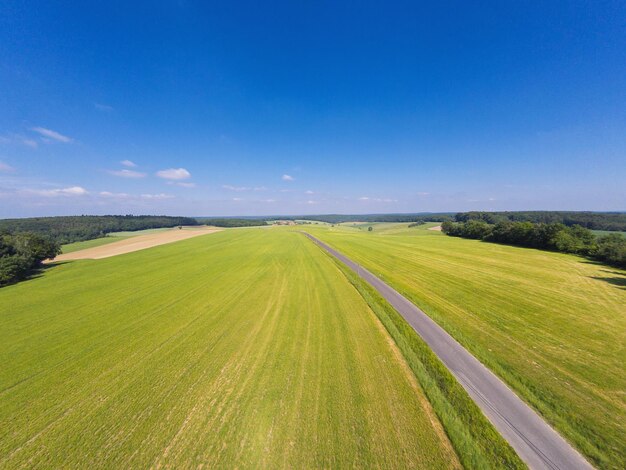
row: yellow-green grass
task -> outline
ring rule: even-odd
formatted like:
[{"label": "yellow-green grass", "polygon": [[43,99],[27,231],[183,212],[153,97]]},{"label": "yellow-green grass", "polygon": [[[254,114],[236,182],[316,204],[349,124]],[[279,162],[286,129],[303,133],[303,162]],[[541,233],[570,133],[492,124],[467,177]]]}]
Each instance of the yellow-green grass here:
[{"label": "yellow-green grass", "polygon": [[456,468],[459,462],[418,382],[373,312],[331,259],[300,234],[278,229],[225,231],[106,259],[68,262],[50,267],[39,277],[0,290],[0,468],[61,468],[236,467],[269,468],[371,467]]},{"label": "yellow-green grass", "polygon": [[592,262],[576,256],[488,243],[451,237],[432,231],[407,229],[389,233],[365,232],[339,227],[329,229],[315,228],[307,229],[384,279],[419,306],[504,380],[598,466],[604,468],[626,468],[626,393],[626,272]]}]

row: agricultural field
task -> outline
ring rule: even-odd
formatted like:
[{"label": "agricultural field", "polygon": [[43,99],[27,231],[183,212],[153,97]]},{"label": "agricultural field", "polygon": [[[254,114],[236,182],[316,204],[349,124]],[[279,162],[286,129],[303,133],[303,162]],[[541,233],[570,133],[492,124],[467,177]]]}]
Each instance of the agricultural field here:
[{"label": "agricultural field", "polygon": [[0,290],[0,468],[58,468],[235,467],[367,467],[460,468],[459,460],[414,375],[371,309],[333,261],[306,238],[290,229],[229,230],[105,259],[72,261],[49,266],[41,276]]},{"label": "agricultural field", "polygon": [[90,248],[98,247],[129,238],[128,236],[117,236],[109,235],[109,236],[83,241],[76,242],[65,244],[61,246],[63,254],[73,253],[74,252]]},{"label": "agricultural field", "polygon": [[375,226],[372,232],[344,226],[329,228],[309,227],[305,229],[384,279],[420,307],[506,382],[600,468],[626,468],[626,448],[623,437],[626,433],[626,369],[626,272],[571,255],[494,244],[446,236],[422,226],[408,229],[405,224],[396,224],[396,228]]},{"label": "agricultural field", "polygon": [[[94,248],[123,240],[129,238],[145,235],[156,234],[169,231],[177,230],[176,228],[166,227],[165,228],[147,229],[134,231],[112,232],[103,237],[82,241],[70,243],[62,245],[62,253],[66,254],[90,248]],[[182,229],[186,231],[193,230],[202,230],[204,226],[186,226]]]}]

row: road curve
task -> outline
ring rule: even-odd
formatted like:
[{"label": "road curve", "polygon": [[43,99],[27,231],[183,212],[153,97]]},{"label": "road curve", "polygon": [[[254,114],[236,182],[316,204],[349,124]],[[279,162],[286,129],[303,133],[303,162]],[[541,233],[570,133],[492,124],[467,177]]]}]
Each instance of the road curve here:
[{"label": "road curve", "polygon": [[424,340],[460,383],[496,428],[515,450],[524,462],[532,469],[593,469],[591,465],[549,425],[533,410],[520,399],[514,392],[428,316],[402,295],[371,273],[331,247],[310,234],[302,232],[316,244],[354,271],[374,288],[396,309]]}]

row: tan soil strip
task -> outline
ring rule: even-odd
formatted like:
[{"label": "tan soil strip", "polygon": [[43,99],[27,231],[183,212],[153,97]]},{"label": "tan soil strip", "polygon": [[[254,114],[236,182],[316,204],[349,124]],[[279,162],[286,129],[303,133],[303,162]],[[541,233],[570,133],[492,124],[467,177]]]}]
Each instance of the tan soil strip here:
[{"label": "tan soil strip", "polygon": [[133,237],[109,244],[60,255],[56,257],[53,261],[62,261],[84,259],[100,259],[132,252],[165,244],[183,240],[202,235],[213,233],[221,230],[211,227],[182,230],[175,228],[171,230],[164,231],[151,234],[141,235]]},{"label": "tan soil strip", "polygon": [[442,229],[441,225],[437,226],[436,226],[428,228],[427,230],[437,231],[441,231]]}]

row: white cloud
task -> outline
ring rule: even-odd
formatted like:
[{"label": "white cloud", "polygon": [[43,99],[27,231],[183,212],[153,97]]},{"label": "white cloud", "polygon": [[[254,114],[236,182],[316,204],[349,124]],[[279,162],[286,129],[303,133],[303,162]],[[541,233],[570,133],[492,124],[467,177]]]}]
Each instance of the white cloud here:
[{"label": "white cloud", "polygon": [[144,173],[126,169],[121,169],[123,170],[112,170],[108,171],[109,174],[120,177],[125,178],[129,178],[134,179],[143,178],[147,175]]},{"label": "white cloud", "polygon": [[272,203],[277,201],[274,199],[263,199],[265,200],[261,200],[260,202],[268,203]]},{"label": "white cloud", "polygon": [[169,185],[173,185],[188,188],[192,188],[196,186],[196,184],[192,182],[178,182],[168,181],[167,184]]},{"label": "white cloud", "polygon": [[0,161],[0,172],[10,172],[14,170],[14,168],[9,165],[4,163]]},{"label": "white cloud", "polygon": [[393,202],[397,202],[397,199],[385,198],[372,198],[364,196],[357,199],[360,201],[365,201],[380,202],[389,203]]},{"label": "white cloud", "polygon": [[115,109],[111,106],[105,104],[99,103],[94,103],[94,107],[99,110],[102,111],[110,112],[114,110]]},{"label": "white cloud", "polygon": [[123,166],[131,168],[137,167],[137,164],[129,160],[124,160],[120,162]]},{"label": "white cloud", "polygon": [[60,142],[65,143],[72,143],[73,139],[57,132],[52,130],[40,127],[35,127],[30,130],[38,133],[44,137]]},{"label": "white cloud", "polygon": [[417,195],[420,196],[428,196],[431,194],[428,192],[418,192]]},{"label": "white cloud", "polygon": [[183,168],[174,169],[176,168],[169,168],[171,169],[162,170],[157,172],[156,175],[161,178],[165,179],[174,180],[181,180],[190,178],[191,176],[190,172]]},{"label": "white cloud", "polygon": [[304,194],[312,195],[310,194],[314,194],[314,192],[310,190],[308,190],[304,192],[306,193]]},{"label": "white cloud", "polygon": [[252,188],[240,186],[226,185],[222,185],[222,188],[225,189],[238,192],[243,191],[247,191],[251,189]]},{"label": "white cloud", "polygon": [[236,197],[231,199],[236,202],[239,201],[243,201],[243,198]]},{"label": "white cloud", "polygon": [[306,200],[306,204],[313,205],[319,203],[316,201],[312,200],[308,200],[307,202]]},{"label": "white cloud", "polygon": [[162,193],[158,193],[160,194],[141,194],[141,198],[143,199],[154,200],[168,199],[175,198],[173,197],[175,196]]},{"label": "white cloud", "polygon": [[245,191],[265,191],[268,189],[264,186],[251,187],[241,186],[237,186],[231,185],[225,184],[227,185],[222,185],[222,188],[227,190],[240,192]]},{"label": "white cloud", "polygon": [[46,197],[68,196],[69,197],[83,196],[89,194],[87,190],[79,186],[73,186],[71,187],[58,189],[46,190],[26,190],[29,192],[40,195]]},{"label": "white cloud", "polygon": [[126,198],[130,197],[130,195],[126,193],[114,193],[106,191],[103,191],[98,194],[101,196],[109,198]]},{"label": "white cloud", "polygon": [[0,136],[0,144],[19,144],[24,145],[31,148],[38,148],[38,143],[34,140],[18,134],[10,134],[7,136]]},{"label": "white cloud", "polygon": [[291,176],[287,174],[283,174],[281,178],[284,181],[294,181],[294,177]]}]

